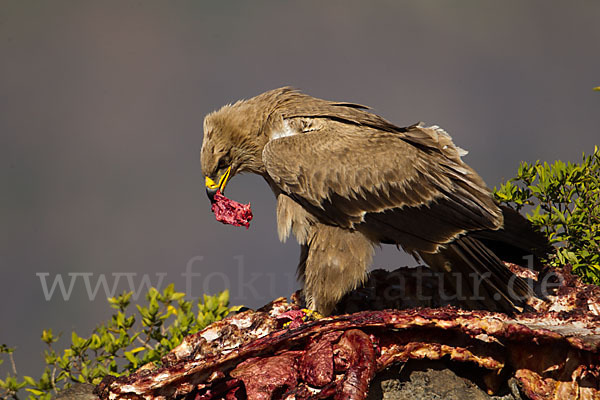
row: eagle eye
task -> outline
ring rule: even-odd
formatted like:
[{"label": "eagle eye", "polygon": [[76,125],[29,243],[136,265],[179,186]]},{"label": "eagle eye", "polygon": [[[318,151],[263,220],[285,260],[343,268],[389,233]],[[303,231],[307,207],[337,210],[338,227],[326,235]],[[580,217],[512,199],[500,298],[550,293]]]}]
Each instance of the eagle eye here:
[{"label": "eagle eye", "polygon": [[225,168],[229,166],[230,162],[229,156],[225,156],[220,158],[217,166],[217,170],[220,170]]}]

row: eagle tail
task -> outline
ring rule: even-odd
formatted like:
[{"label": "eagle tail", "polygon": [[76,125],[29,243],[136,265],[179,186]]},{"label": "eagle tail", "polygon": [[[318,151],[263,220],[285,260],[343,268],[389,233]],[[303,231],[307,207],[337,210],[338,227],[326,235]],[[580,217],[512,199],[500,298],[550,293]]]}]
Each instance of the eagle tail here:
[{"label": "eagle tail", "polygon": [[485,230],[472,232],[468,235],[479,240],[502,260],[526,267],[532,268],[537,271],[541,271],[544,267],[544,260],[553,252],[553,248],[549,243],[545,235],[534,229],[530,222],[516,211],[509,207],[505,206],[500,206],[503,213],[504,221],[504,225],[502,229],[496,230]]},{"label": "eagle tail", "polygon": [[432,268],[437,271],[444,272],[445,284],[453,289],[459,303],[471,309],[485,309],[512,314],[513,313],[528,310],[527,299],[534,295],[532,288],[522,279],[513,274],[499,258],[485,245],[477,239],[466,235],[458,238],[436,253],[420,253],[421,258]]},{"label": "eagle tail", "polygon": [[446,283],[454,288],[462,303],[471,308],[485,308],[491,310],[511,313],[528,309],[527,299],[533,296],[537,289],[528,284],[525,280],[513,274],[505,265],[504,261],[531,268],[544,274],[543,261],[553,249],[544,235],[536,230],[521,214],[506,206],[501,206],[504,218],[503,229],[474,231],[456,239],[434,254],[420,253],[421,257],[434,269],[440,271],[450,271],[446,276]]}]

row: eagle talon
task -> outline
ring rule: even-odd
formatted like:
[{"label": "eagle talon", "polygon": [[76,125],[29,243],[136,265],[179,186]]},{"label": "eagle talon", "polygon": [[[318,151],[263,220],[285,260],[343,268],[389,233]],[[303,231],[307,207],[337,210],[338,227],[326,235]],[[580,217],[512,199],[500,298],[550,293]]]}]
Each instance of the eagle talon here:
[{"label": "eagle talon", "polygon": [[319,311],[304,308],[300,310],[303,311],[306,315],[306,319],[316,320],[321,319],[326,317],[318,312]]},{"label": "eagle talon", "polygon": [[290,319],[281,326],[285,329],[292,329],[296,328],[305,323],[320,319],[325,317],[316,311],[304,308],[297,310],[291,310],[279,315],[277,318],[280,319]]}]

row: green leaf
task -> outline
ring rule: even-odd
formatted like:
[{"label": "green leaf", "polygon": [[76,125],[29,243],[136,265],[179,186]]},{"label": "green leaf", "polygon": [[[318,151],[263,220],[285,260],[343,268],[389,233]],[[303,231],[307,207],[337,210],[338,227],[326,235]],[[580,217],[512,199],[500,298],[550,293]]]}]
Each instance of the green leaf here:
[{"label": "green leaf", "polygon": [[174,294],[174,284],[172,283],[165,288],[163,292],[163,296],[167,299],[170,300],[172,295]]},{"label": "green leaf", "polygon": [[128,361],[130,361],[134,366],[134,368],[136,368],[138,364],[138,361],[136,357],[130,352],[126,351],[124,354]]},{"label": "green leaf", "polygon": [[29,376],[24,376],[23,378],[26,383],[31,386],[36,387],[37,385],[37,384],[33,378]]},{"label": "green leaf", "polygon": [[146,347],[138,347],[133,349],[129,352],[132,354],[135,354],[142,351],[147,350]]},{"label": "green leaf", "polygon": [[175,301],[179,301],[184,298],[186,294],[182,292],[175,292],[171,297],[172,300]]},{"label": "green leaf", "polygon": [[224,291],[219,294],[218,299],[219,304],[222,305],[227,306],[229,302],[229,291],[230,290],[226,289]]},{"label": "green leaf", "polygon": [[52,329],[47,329],[49,330],[43,330],[41,339],[42,339],[43,342],[49,345],[57,341],[59,339],[58,338],[53,336]]}]

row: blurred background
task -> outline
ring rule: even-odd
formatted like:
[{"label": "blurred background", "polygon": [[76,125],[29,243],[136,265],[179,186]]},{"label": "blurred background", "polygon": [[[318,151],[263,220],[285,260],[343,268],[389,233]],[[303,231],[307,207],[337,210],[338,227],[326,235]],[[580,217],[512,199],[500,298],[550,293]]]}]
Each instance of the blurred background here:
[{"label": "blurred background", "polygon": [[[216,223],[206,197],[199,162],[203,115],[225,104],[288,84],[317,97],[370,105],[374,111],[401,126],[421,121],[445,127],[458,145],[471,151],[464,160],[476,169],[491,187],[515,175],[520,160],[579,160],[583,151],[590,153],[599,141],[600,94],[591,90],[600,84],[600,2],[490,1],[314,1],[288,2],[120,1],[116,2],[66,1],[43,2],[7,0],[0,2],[0,264],[0,342],[15,347],[18,373],[37,377],[43,367],[41,330],[51,328],[69,338],[72,329],[84,336],[110,315],[107,293],[172,283],[191,297],[230,288],[232,303],[255,307],[296,290],[295,271],[299,249],[293,238],[284,245],[277,240],[273,196],[266,184],[255,176],[237,176],[228,187],[228,197],[252,204],[254,219],[249,230]],[[378,252],[374,266],[391,269],[414,262],[391,247]],[[0,378],[8,371],[6,363],[0,367]]]}]

